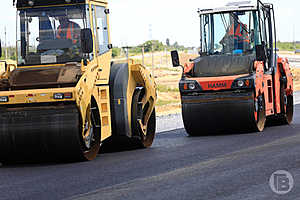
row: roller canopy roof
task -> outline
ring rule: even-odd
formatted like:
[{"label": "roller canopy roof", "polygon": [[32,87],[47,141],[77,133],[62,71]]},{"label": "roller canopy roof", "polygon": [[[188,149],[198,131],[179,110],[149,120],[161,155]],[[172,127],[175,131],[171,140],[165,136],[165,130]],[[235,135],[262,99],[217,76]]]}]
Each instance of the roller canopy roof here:
[{"label": "roller canopy roof", "polygon": [[223,12],[240,11],[252,10],[256,10],[258,9],[258,5],[256,1],[255,3],[252,1],[238,1],[236,2],[231,2],[226,4],[225,6],[221,7],[214,8],[208,9],[199,9],[198,11],[200,15],[203,14],[221,13]]},{"label": "roller canopy roof", "polygon": [[[85,3],[93,0],[13,0],[14,5],[16,2],[17,8],[26,7],[46,6],[57,5],[66,5],[70,4]],[[98,2],[107,3],[107,0],[94,0],[94,2]],[[29,5],[28,1],[33,1],[34,3],[34,5],[32,6]]]}]

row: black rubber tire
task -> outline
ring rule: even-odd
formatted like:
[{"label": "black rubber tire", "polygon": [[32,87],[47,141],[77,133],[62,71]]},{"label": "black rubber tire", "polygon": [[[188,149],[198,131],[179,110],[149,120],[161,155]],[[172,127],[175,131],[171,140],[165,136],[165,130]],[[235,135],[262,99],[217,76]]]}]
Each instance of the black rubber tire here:
[{"label": "black rubber tire", "polygon": [[[81,141],[82,147],[81,149],[82,159],[80,160],[85,161],[89,161],[94,160],[99,152],[100,147],[101,143],[101,130],[100,128],[96,128],[96,120],[98,120],[98,117],[95,115],[99,115],[98,109],[97,107],[95,111],[89,110],[90,111],[86,114],[89,115],[90,115],[92,125],[91,125],[93,129],[93,133],[94,137],[90,148],[87,148],[84,143],[83,138],[81,137],[82,135],[79,136]],[[92,106],[96,106],[98,105],[94,105]],[[93,112],[95,113],[92,113]]]},{"label": "black rubber tire", "polygon": [[255,127],[254,131],[261,132],[263,132],[264,129],[266,124],[266,119],[265,104],[265,100],[264,96],[259,97],[262,98],[261,103],[261,105],[258,105],[262,108],[259,108],[259,112],[257,114],[257,120],[255,122]]},{"label": "black rubber tire", "polygon": [[268,119],[268,125],[270,126],[274,126],[289,125],[291,124],[293,120],[294,108],[293,96],[291,95],[290,94],[287,98],[286,113],[284,109],[283,108],[283,113],[282,113],[277,116],[273,116]]},{"label": "black rubber tire", "polygon": [[153,110],[147,125],[147,133],[145,136],[142,132],[139,126],[139,124],[137,120],[138,118],[138,103],[141,97],[142,96],[141,91],[135,90],[134,94],[132,98],[131,119],[131,132],[130,136],[124,135],[119,135],[113,136],[109,138],[104,141],[101,147],[101,152],[116,152],[132,150],[143,148],[147,148],[151,146],[153,142],[155,137],[156,127],[156,116],[155,109]]},{"label": "black rubber tire", "polygon": [[286,123],[290,125],[293,121],[294,109],[294,100],[293,95],[289,95],[287,98],[287,108],[286,108],[287,110],[285,114]]},{"label": "black rubber tire", "polygon": [[276,126],[285,125],[289,125],[291,124],[293,120],[294,108],[294,102],[293,95],[291,95],[287,96],[287,104],[285,107],[284,90],[282,86],[281,88],[281,92],[280,96],[281,104],[281,113],[278,115],[269,117],[268,120],[268,126]]},{"label": "black rubber tire", "polygon": [[138,141],[140,147],[144,148],[148,148],[152,146],[155,137],[156,127],[156,114],[155,109],[154,109],[150,117],[147,127],[147,132],[146,136],[142,135]]},{"label": "black rubber tire", "polygon": [[[143,95],[142,92],[136,91],[135,91],[133,96],[132,105],[132,131],[132,137],[135,141],[136,139],[137,146],[141,148],[147,148],[151,146],[155,137],[156,127],[156,116],[155,107],[151,114],[149,121],[148,120],[146,135],[144,135],[142,131],[138,122],[138,117],[139,113],[138,108],[138,103],[141,99]],[[143,114],[142,112],[141,115]]]}]

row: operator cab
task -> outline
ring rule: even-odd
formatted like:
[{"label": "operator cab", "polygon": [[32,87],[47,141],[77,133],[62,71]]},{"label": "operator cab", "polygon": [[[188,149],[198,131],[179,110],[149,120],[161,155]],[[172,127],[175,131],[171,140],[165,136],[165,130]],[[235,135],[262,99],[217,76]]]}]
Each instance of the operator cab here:
[{"label": "operator cab", "polygon": [[[35,89],[70,87],[76,86],[87,66],[97,66],[100,59],[103,65],[107,66],[110,62],[101,58],[106,57],[110,57],[111,51],[111,45],[109,39],[108,16],[109,13],[106,7],[107,0],[96,0],[92,1],[82,0],[16,0],[17,14],[17,64],[18,68],[12,72],[7,80],[0,86],[0,90],[12,90]],[[101,75],[108,76],[109,69],[104,68]]]},{"label": "operator cab", "polygon": [[[84,59],[93,60],[93,51],[97,46],[99,52],[107,52],[109,49],[108,36],[108,32],[105,9],[104,7],[99,7],[99,9],[93,6],[93,13],[98,24],[97,26],[94,21],[95,27],[91,27],[89,5],[83,0],[59,0],[53,1],[29,0],[18,0],[17,5],[17,20],[17,35],[18,65],[21,66],[42,65],[53,64],[63,64],[73,62],[80,62]],[[92,41],[96,41],[100,44],[95,45]],[[92,34],[92,28],[95,34]],[[96,38],[97,32],[99,34]]]},{"label": "operator cab", "polygon": [[276,62],[273,50],[277,48],[272,45],[276,40],[272,26],[273,22],[273,6],[269,4],[262,4],[259,0],[257,5],[253,5],[248,2],[242,2],[230,3],[225,7],[213,9],[208,9],[198,10],[200,17],[200,46],[199,57],[193,60],[194,66],[186,75],[192,77],[205,77],[228,76],[246,74],[251,74],[253,71],[253,65],[254,61],[264,61],[266,64],[266,71],[272,71]]},{"label": "operator cab", "polygon": [[70,62],[80,62],[82,57],[80,38],[80,33],[81,29],[86,23],[85,10],[85,6],[67,6],[69,7],[61,6],[63,7],[43,8],[30,8],[18,11],[18,16],[20,24],[18,31],[18,42],[20,42],[18,46],[20,53],[18,59],[18,63],[21,65],[29,65],[46,64]]}]

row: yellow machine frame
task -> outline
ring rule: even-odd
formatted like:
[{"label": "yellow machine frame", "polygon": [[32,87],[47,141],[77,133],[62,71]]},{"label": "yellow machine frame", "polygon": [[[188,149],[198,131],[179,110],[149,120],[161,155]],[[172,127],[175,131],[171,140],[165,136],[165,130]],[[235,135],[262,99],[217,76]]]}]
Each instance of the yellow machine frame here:
[{"label": "yellow machine frame", "polygon": [[[98,108],[101,121],[101,142],[112,136],[112,123],[110,93],[109,78],[110,80],[110,71],[112,55],[112,49],[102,55],[98,55],[98,45],[97,40],[98,34],[92,29],[93,40],[94,42],[93,52],[96,57],[85,66],[82,61],[81,66],[82,76],[75,87],[61,88],[38,89],[7,91],[1,91],[0,96],[5,96],[9,97],[9,102],[0,103],[0,105],[5,105],[26,104],[67,101],[76,103],[81,115],[82,121],[85,122],[87,117],[87,112],[90,108],[92,99],[94,99],[97,103]],[[128,82],[127,99],[132,99],[135,90],[137,86],[144,87],[146,92],[142,101],[145,105],[148,101],[149,109],[146,115],[144,123],[147,123],[154,108],[157,96],[156,91],[156,85],[154,79],[148,70],[143,66],[139,64],[135,64],[133,60],[128,60]],[[107,8],[108,4],[106,0],[85,0],[91,11],[93,5]],[[58,100],[52,97],[57,93],[72,93],[72,98],[68,99]],[[129,128],[131,126],[131,101],[127,102]],[[55,65],[23,66],[18,66],[18,68],[29,68],[53,66],[66,66],[64,65],[59,64]],[[97,21],[93,15],[93,12],[90,12],[90,19],[91,27],[93,27]],[[109,20],[109,15],[107,15],[108,36],[109,44],[111,43]],[[92,119],[87,119],[90,124]],[[120,105],[121,99],[118,102]],[[145,129],[142,130],[145,134]],[[83,123],[82,126],[86,126]]]}]

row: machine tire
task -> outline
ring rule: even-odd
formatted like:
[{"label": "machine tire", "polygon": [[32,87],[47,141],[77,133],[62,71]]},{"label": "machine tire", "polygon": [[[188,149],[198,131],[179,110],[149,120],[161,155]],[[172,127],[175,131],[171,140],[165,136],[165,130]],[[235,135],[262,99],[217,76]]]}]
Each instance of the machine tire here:
[{"label": "machine tire", "polygon": [[[147,133],[145,137],[141,137],[141,130],[139,130],[139,124],[133,122],[137,122],[138,114],[138,104],[145,93],[144,88],[140,87],[135,89],[131,98],[127,100],[128,82],[128,76],[129,71],[127,63],[117,64],[112,63],[110,77],[110,92],[111,104],[112,126],[112,136],[104,141],[101,147],[101,152],[116,152],[121,151],[132,150],[140,148],[150,147],[152,145],[155,135],[156,122],[155,111],[153,111],[148,122],[147,129]],[[131,105],[131,110],[128,110],[127,103]],[[129,117],[129,112],[131,113],[131,117]]]},{"label": "machine tire", "polygon": [[[270,117],[268,120],[268,125],[271,126],[289,125],[291,124],[293,120],[294,108],[294,104],[293,95],[288,95],[285,101],[284,90],[281,86],[281,92],[280,96],[281,100],[281,112],[279,115]],[[286,104],[285,106],[285,102],[286,100]]]},{"label": "machine tire", "polygon": [[290,125],[291,124],[293,120],[294,110],[294,102],[293,95],[289,95],[287,98],[287,102],[286,111],[285,115],[286,123]]},{"label": "machine tire", "polygon": [[[259,108],[258,109],[257,115],[257,119],[253,119],[255,120],[255,127],[254,131],[261,132],[264,130],[266,122],[266,118],[265,105],[265,100],[264,96],[259,96],[260,100],[258,103]],[[255,114],[256,116],[256,112],[255,110]]]},{"label": "machine tire", "polygon": [[83,137],[80,138],[82,146],[82,161],[90,161],[96,158],[96,157],[99,152],[100,147],[101,143],[101,129],[98,127],[96,127],[96,123],[100,124],[99,110],[98,109],[96,102],[92,100],[92,103],[89,109],[88,110],[87,114],[91,121],[91,123],[89,129],[93,132],[92,135],[90,147],[86,147],[88,146],[86,145]]},{"label": "machine tire", "polygon": [[136,90],[134,93],[132,103],[132,130],[132,138],[136,141],[138,148],[147,148],[151,146],[155,137],[156,127],[156,117],[155,108],[152,112],[149,120],[147,126],[146,135],[144,135],[138,122],[139,118],[143,119],[144,115],[143,114],[144,112],[139,110],[138,106],[141,99],[143,95],[143,92]]},{"label": "machine tire", "polygon": [[290,125],[292,123],[293,119],[294,107],[293,97],[294,96],[291,95],[287,96],[287,101],[286,110],[284,109],[283,111],[280,115],[275,117],[275,120],[273,117],[272,120],[270,123],[272,125]]}]

